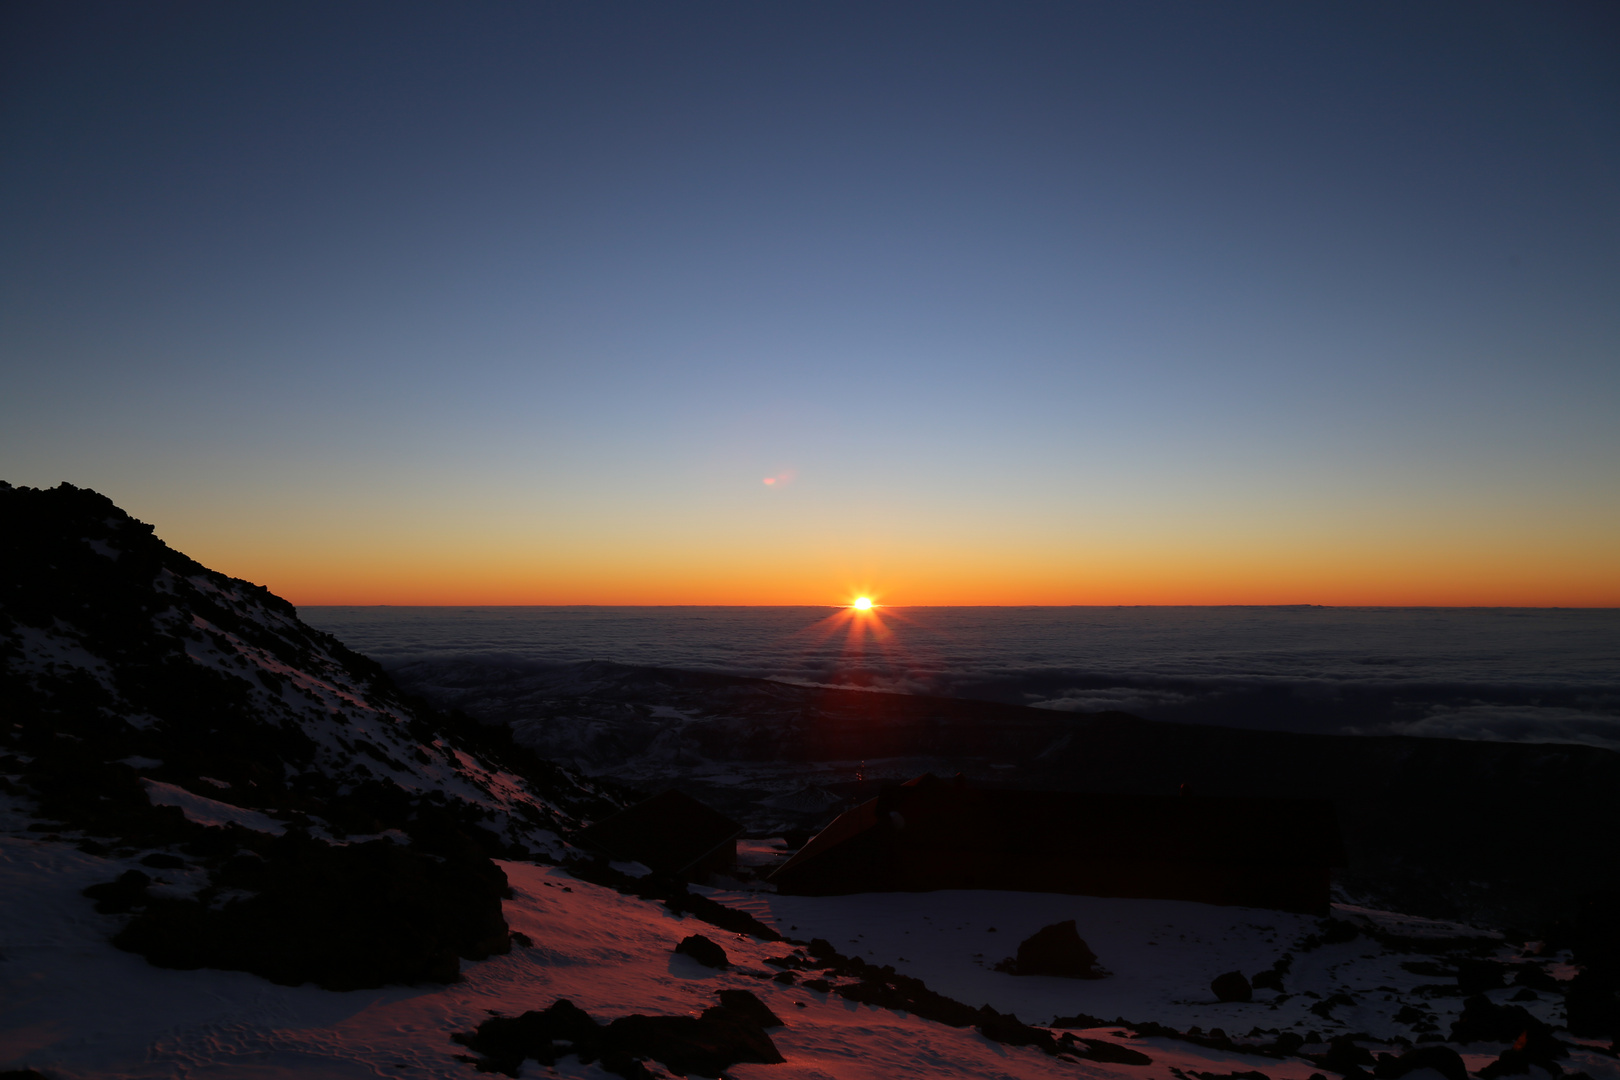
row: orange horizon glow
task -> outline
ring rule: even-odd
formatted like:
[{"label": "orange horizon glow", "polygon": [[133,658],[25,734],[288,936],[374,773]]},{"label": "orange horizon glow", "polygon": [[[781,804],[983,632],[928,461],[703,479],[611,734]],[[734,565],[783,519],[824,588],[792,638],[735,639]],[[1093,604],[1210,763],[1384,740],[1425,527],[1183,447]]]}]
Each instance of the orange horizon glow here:
[{"label": "orange horizon glow", "polygon": [[[1620,607],[1620,582],[1595,581],[1549,568],[1542,574],[1499,575],[1485,584],[1456,567],[1415,567],[1394,572],[1316,576],[1307,567],[1231,568],[1230,572],[1199,573],[1202,567],[1115,566],[1101,565],[1084,572],[1038,574],[919,572],[895,573],[882,590],[885,608],[947,606],[1269,606],[1309,604],[1346,607]],[[815,573],[790,581],[778,572],[737,568],[699,572],[649,567],[637,573],[536,573],[532,567],[450,564],[433,567],[339,560],[327,565],[289,565],[276,559],[204,559],[205,564],[269,588],[298,606],[827,606],[872,616],[878,606],[869,593],[853,594]]]},{"label": "orange horizon glow", "polygon": [[607,530],[554,537],[511,530],[477,534],[457,528],[386,533],[368,526],[308,533],[273,522],[221,531],[209,521],[207,528],[163,528],[158,534],[170,545],[218,571],[259,584],[299,606],[828,606],[870,615],[852,605],[861,596],[887,609],[940,606],[1264,606],[1305,604],[1350,607],[1620,607],[1620,564],[1607,546],[1574,538],[1502,537],[1468,548],[1445,537],[1387,533],[1372,543],[1363,538],[1147,535],[1082,537],[1070,543],[1002,536],[849,538],[836,523],[731,537],[704,530]]}]

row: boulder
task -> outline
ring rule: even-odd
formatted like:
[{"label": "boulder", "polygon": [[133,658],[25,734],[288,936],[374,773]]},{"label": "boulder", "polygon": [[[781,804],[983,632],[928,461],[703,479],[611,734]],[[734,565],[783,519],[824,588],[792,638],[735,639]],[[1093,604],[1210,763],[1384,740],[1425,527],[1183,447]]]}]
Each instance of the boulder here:
[{"label": "boulder", "polygon": [[1439,1073],[1447,1080],[1469,1080],[1466,1064],[1456,1050],[1443,1045],[1428,1045],[1418,1047],[1398,1057],[1382,1054],[1372,1074],[1380,1080],[1398,1080],[1411,1072],[1421,1069],[1431,1069]]},{"label": "boulder", "polygon": [[454,982],[459,979],[459,958],[478,959],[510,951],[510,939],[500,903],[508,885],[503,872],[486,858],[440,859],[385,840],[337,847],[291,832],[265,845],[262,859],[233,859],[215,871],[209,888],[252,894],[215,908],[199,900],[156,898],[112,940],[117,947],[140,954],[156,966],[185,969],[205,967],[249,971],[286,986],[312,982],[332,991],[372,988],[395,983]]},{"label": "boulder", "polygon": [[697,934],[686,937],[675,947],[674,952],[688,956],[705,966],[717,969],[726,969],[730,967],[728,958],[722,947],[704,935]]},{"label": "boulder", "polygon": [[783,1022],[769,1007],[750,991],[743,989],[725,989],[717,992],[722,1006],[748,1017],[762,1029],[783,1026]]},{"label": "boulder", "polygon": [[648,1057],[661,1061],[672,1073],[716,1077],[724,1070],[738,1063],[776,1064],[785,1061],[767,1034],[745,1015],[724,1007],[715,1007],[704,1011],[700,1017],[632,1015],[615,1020],[605,1028],[604,1043],[608,1049],[635,1057]]},{"label": "boulder", "polygon": [[1251,981],[1251,989],[1268,989],[1280,992],[1284,991],[1283,973],[1273,967],[1257,973]]},{"label": "boulder", "polygon": [[[600,1059],[603,1068],[624,1078],[639,1078],[651,1075],[640,1059],[657,1059],[674,1074],[719,1077],[723,1071],[739,1063],[777,1064],[784,1060],[765,1031],[749,1014],[723,1005],[708,1009],[699,1017],[630,1015],[603,1026],[566,999],[560,999],[544,1011],[529,1011],[518,1017],[492,1017],[474,1031],[455,1034],[454,1040],[483,1055],[478,1070],[518,1077],[527,1058],[550,1068],[561,1057],[575,1054],[584,1065]],[[770,1011],[754,998],[759,1010]]]},{"label": "boulder", "polygon": [[1539,1047],[1551,1040],[1551,1029],[1521,1006],[1515,1005],[1497,1005],[1482,994],[1466,1000],[1463,1012],[1451,1027],[1450,1042],[1457,1043],[1490,1042],[1511,1043],[1522,1038]]},{"label": "boulder", "polygon": [[1058,1044],[1061,1051],[1083,1059],[1103,1063],[1139,1066],[1151,1064],[1152,1060],[1149,1056],[1125,1046],[1103,1040],[1078,1037],[1066,1032]]},{"label": "boulder", "polygon": [[113,881],[90,886],[81,891],[83,895],[95,901],[95,910],[104,914],[127,913],[139,907],[144,907],[148,901],[147,889],[152,883],[152,879],[140,871],[128,870]]},{"label": "boulder", "polygon": [[1248,1002],[1252,1000],[1252,988],[1248,979],[1240,971],[1231,971],[1217,976],[1210,985],[1217,999],[1222,1002]]},{"label": "boulder", "polygon": [[1056,1054],[1058,1045],[1050,1032],[1024,1024],[1013,1013],[1002,1014],[986,1006],[981,1009],[977,1027],[981,1035],[992,1042],[1016,1046],[1037,1046],[1049,1054]]},{"label": "boulder", "polygon": [[1067,920],[1041,929],[1020,944],[1015,958],[1002,961],[995,969],[1017,975],[1042,975],[1089,979],[1102,978],[1106,974],[1096,967],[1097,957],[1078,934],[1075,921]]}]

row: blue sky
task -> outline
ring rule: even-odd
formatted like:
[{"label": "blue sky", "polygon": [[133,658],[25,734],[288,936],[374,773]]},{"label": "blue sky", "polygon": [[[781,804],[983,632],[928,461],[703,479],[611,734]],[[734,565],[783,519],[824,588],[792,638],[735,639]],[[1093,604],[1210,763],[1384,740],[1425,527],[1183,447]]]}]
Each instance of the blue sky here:
[{"label": "blue sky", "polygon": [[14,483],[96,486],[201,559],[300,600],[810,600],[848,581],[928,602],[1270,601],[1620,603],[1620,21],[1606,5],[1496,4],[233,4],[11,5],[0,49],[0,475]]}]

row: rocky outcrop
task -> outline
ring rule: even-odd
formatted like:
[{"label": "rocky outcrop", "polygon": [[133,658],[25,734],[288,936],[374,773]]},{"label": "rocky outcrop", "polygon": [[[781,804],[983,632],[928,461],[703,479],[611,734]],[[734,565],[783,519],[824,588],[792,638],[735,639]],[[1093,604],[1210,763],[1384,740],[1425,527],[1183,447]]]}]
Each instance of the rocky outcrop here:
[{"label": "rocky outcrop", "polygon": [[[586,780],[513,744],[508,729],[438,712],[407,697],[377,665],[300,621],[292,605],[256,585],[212,571],[173,549],[103,496],[67,485],[41,490],[0,487],[0,692],[10,725],[0,735],[0,796],[14,826],[32,835],[72,843],[127,869],[86,892],[101,912],[134,914],[115,941],[163,966],[241,968],[278,981],[344,988],[455,978],[460,958],[476,959],[508,948],[499,904],[506,882],[490,857],[553,858],[566,854],[565,837],[626,801],[613,786]],[[191,883],[154,897],[147,887],[168,872]]]},{"label": "rocky outcrop", "polygon": [[1071,919],[1042,928],[1019,945],[1015,956],[996,965],[996,970],[1022,976],[1042,975],[1086,979],[1104,978],[1106,973],[1098,969],[1096,956],[1079,935],[1075,921]]},{"label": "rocky outcrop", "polygon": [[778,1064],[784,1060],[758,1019],[759,1009],[769,1016],[771,1011],[750,994],[754,1004],[739,1008],[727,1003],[704,1010],[700,1016],[652,1016],[632,1014],[603,1025],[566,999],[559,999],[544,1011],[529,1011],[517,1017],[494,1017],[483,1022],[475,1031],[454,1035],[455,1040],[482,1056],[473,1060],[481,1071],[497,1071],[516,1078],[527,1059],[549,1067],[562,1057],[576,1054],[583,1065],[599,1061],[603,1069],[625,1078],[651,1077],[642,1061],[654,1059],[676,1074],[719,1078],[723,1071],[740,1063]]}]

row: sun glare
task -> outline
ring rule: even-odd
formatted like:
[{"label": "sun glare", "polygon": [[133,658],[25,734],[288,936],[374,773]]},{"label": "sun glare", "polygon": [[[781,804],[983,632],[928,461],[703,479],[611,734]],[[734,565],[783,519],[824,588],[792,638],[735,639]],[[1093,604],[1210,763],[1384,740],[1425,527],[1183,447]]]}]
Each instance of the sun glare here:
[{"label": "sun glare", "polygon": [[867,610],[871,609],[873,605],[871,599],[865,596],[856,598],[851,606],[858,610]]}]

